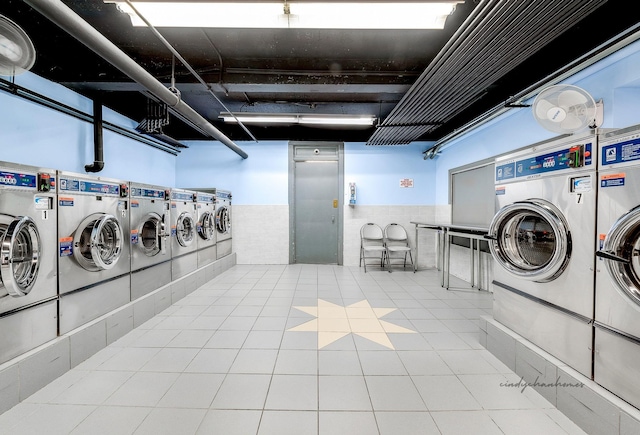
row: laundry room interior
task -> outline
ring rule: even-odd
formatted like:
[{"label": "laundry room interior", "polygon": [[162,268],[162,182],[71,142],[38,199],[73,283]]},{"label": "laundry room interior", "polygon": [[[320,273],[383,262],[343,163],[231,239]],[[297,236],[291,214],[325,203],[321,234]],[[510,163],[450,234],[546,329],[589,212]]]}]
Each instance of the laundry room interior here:
[{"label": "laundry room interior", "polygon": [[[520,9],[493,0],[453,1],[446,31],[418,60],[409,57],[420,49],[393,45],[426,44],[432,30],[306,29],[232,29],[228,22],[205,34],[206,24],[175,26],[145,24],[149,1],[97,0],[89,7],[81,1],[8,0],[0,14],[0,433],[419,434],[495,433],[640,434],[640,194],[640,20],[628,16],[561,55],[552,55],[603,17],[625,12],[620,0],[579,1],[580,7],[553,10],[574,20],[555,35],[522,42],[523,56],[456,57],[476,34],[487,39],[493,13],[498,27],[517,28],[521,14],[538,19],[553,2],[528,2]],[[302,125],[305,116],[338,117],[335,125]],[[386,233],[393,224],[405,232],[398,251]],[[325,48],[307,55],[304,49],[324,43],[337,52],[334,64]],[[257,54],[247,47],[227,48],[267,36],[277,43],[255,42]],[[286,7],[317,2],[262,1]],[[374,8],[385,2],[334,2]],[[381,45],[373,55],[362,54],[373,40]],[[200,39],[217,48],[204,55]],[[345,125],[351,115],[368,125]],[[22,65],[15,59],[25,52],[32,57]],[[54,46],[73,41],[68,52]]]}]

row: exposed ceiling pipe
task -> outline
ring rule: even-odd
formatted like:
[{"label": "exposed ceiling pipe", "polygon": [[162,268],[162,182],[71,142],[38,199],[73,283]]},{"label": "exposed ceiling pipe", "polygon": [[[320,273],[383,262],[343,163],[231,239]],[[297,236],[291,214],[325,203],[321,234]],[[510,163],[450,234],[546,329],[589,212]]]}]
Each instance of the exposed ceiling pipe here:
[{"label": "exposed ceiling pipe", "polygon": [[247,153],[240,148],[229,138],[217,129],[208,121],[168,89],[159,81],[139,65],[104,36],[79,16],[71,9],[59,0],[23,0],[28,4],[58,26],[109,62],[133,80],[147,89],[153,96],[166,104],[183,119],[194,125],[198,130],[221,142],[244,159],[248,157]]},{"label": "exposed ceiling pipe", "polygon": [[186,60],[160,32],[145,18],[131,2],[130,0],[125,0],[127,4],[147,26],[151,31],[165,46],[189,71],[205,88],[227,112],[231,113],[238,125],[256,142],[259,142],[255,137],[247,128],[230,110],[213,91],[211,87]]},{"label": "exposed ceiling pipe", "polygon": [[105,167],[103,152],[104,148],[103,135],[103,126],[102,105],[100,100],[96,98],[93,101],[93,121],[94,143],[94,163],[85,166],[85,171],[94,173],[99,172]]}]

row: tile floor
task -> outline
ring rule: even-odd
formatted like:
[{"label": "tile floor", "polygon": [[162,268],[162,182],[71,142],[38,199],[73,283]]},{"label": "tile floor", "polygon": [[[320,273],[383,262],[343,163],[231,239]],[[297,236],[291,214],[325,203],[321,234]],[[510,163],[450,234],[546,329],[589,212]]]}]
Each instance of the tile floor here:
[{"label": "tile floor", "polygon": [[237,266],[217,277],[0,416],[0,434],[224,434],[266,434],[397,435],[428,434],[579,434],[583,432],[534,390],[500,386],[520,379],[478,343],[477,317],[491,312],[491,294],[470,288],[467,284],[452,277],[453,290],[442,290],[436,270],[413,272],[398,270],[390,273],[353,267],[301,265],[277,266]]}]

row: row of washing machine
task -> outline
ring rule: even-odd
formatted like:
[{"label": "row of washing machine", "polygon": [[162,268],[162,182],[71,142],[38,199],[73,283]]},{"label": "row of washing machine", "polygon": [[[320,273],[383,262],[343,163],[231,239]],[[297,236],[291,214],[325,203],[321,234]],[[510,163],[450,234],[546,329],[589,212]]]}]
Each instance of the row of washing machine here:
[{"label": "row of washing machine", "polygon": [[151,292],[231,253],[231,192],[216,189],[209,193],[162,187],[10,163],[0,162],[0,364]]},{"label": "row of washing machine", "polygon": [[496,213],[489,229],[489,246],[496,264],[494,271],[494,318],[636,407],[640,408],[640,265],[640,125],[629,128],[570,136],[535,145],[524,150],[497,158],[495,162]]}]

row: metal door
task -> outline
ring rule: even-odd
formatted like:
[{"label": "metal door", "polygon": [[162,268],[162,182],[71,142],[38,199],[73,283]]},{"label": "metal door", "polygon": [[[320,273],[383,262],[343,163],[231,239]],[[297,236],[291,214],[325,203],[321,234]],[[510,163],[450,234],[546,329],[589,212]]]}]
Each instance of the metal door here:
[{"label": "metal door", "polygon": [[40,262],[41,240],[35,223],[30,217],[24,216],[16,217],[0,214],[0,287],[4,287],[8,295],[17,297],[27,295],[31,290],[37,278]]},{"label": "metal door", "polygon": [[496,214],[489,228],[490,250],[497,263],[511,274],[520,278],[540,282],[548,282],[558,277],[565,269],[571,254],[571,239],[567,224],[559,210],[549,202],[539,199],[532,199],[513,203],[502,208]]},{"label": "metal door", "polygon": [[635,304],[640,305],[640,207],[636,207],[618,219],[611,228],[604,241],[602,249],[595,254],[604,259],[608,273],[615,283],[616,288],[622,295]]},{"label": "metal door", "polygon": [[342,201],[341,144],[293,144],[293,189],[292,202],[293,206],[292,245],[292,263],[319,264],[342,264],[341,236],[342,232]]}]

